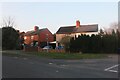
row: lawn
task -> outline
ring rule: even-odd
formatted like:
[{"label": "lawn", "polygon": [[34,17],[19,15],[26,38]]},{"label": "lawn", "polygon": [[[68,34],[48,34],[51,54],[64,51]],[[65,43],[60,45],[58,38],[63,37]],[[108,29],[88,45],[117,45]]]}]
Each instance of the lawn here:
[{"label": "lawn", "polygon": [[96,59],[107,58],[108,56],[108,54],[102,54],[98,53],[100,54],[96,53],[98,54],[92,53],[82,53],[84,54],[76,53],[57,53],[53,52],[55,53],[40,52],[31,52],[17,51],[7,51],[2,53],[5,54],[13,56],[22,56],[35,55],[36,56],[49,58],[56,59]]}]

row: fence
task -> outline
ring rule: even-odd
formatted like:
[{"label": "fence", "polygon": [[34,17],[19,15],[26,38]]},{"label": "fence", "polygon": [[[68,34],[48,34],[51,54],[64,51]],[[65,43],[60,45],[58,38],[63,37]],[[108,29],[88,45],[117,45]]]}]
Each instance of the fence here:
[{"label": "fence", "polygon": [[[30,52],[47,52],[47,50],[45,49],[43,49],[39,47],[24,47],[23,51]],[[64,53],[66,51],[63,49],[48,49],[48,52],[53,52]]]}]

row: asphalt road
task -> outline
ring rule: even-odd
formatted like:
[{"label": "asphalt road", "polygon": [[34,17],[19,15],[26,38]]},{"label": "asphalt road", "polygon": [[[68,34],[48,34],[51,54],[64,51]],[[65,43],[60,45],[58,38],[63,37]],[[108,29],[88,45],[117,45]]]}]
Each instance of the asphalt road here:
[{"label": "asphalt road", "polygon": [[[2,70],[3,78],[118,78],[118,72],[114,72],[107,70],[106,71],[104,70],[118,64],[118,60],[117,57],[110,58],[106,59],[90,59],[72,60],[64,60],[52,59],[42,58],[34,56],[25,56],[19,57],[13,56],[3,55],[2,60]],[[118,71],[118,67],[113,67],[115,68],[111,68],[111,70]]]}]

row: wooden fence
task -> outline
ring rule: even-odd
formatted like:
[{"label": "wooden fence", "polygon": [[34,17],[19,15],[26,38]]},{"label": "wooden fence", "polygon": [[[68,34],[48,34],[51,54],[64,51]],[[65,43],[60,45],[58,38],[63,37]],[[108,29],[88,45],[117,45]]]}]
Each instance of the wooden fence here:
[{"label": "wooden fence", "polygon": [[[43,49],[39,47],[24,47],[23,51],[30,52],[47,52],[47,50],[45,49]],[[63,49],[48,49],[48,52],[55,52],[64,53],[66,51]]]}]

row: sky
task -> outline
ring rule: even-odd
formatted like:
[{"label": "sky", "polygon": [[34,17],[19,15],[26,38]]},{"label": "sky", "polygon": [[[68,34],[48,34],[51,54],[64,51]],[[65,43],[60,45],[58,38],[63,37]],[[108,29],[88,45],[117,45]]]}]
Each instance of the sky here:
[{"label": "sky", "polygon": [[18,29],[21,31],[28,31],[33,30],[35,25],[39,26],[40,29],[44,28],[48,28],[52,33],[56,33],[58,29],[62,26],[71,26],[76,24],[76,20],[79,20],[81,24],[81,25],[92,24],[98,24],[99,26],[99,28],[107,28],[111,25],[110,24],[118,21],[118,2],[2,2],[0,5],[1,9],[0,16],[1,23],[0,24],[2,24],[2,20],[7,17],[10,17],[14,19],[15,25],[14,29]]}]

